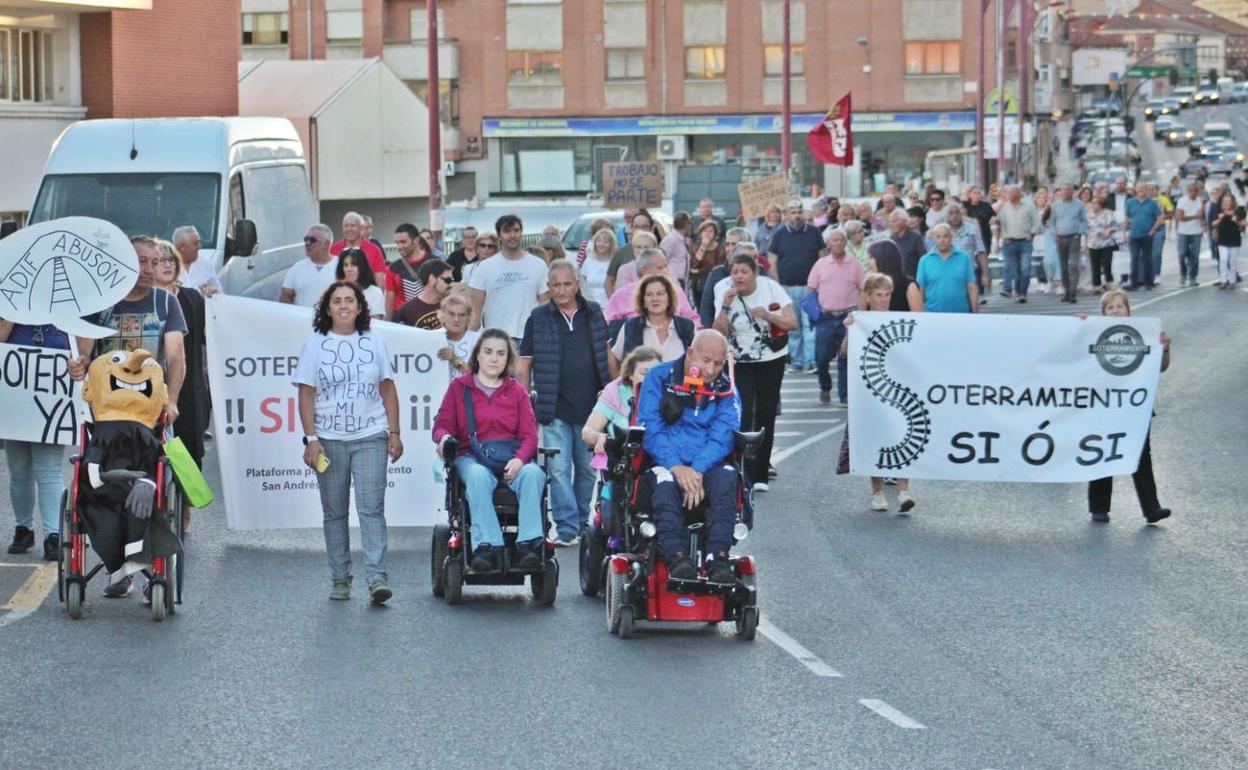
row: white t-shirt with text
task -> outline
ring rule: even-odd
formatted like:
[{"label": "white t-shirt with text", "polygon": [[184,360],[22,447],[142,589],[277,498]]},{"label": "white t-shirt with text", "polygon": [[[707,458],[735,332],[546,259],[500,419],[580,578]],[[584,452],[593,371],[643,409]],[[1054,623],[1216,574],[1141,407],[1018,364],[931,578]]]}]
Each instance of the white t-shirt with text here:
[{"label": "white t-shirt with text", "polygon": [[315,426],[317,437],[335,440],[354,440],[389,431],[380,390],[381,381],[394,379],[390,356],[383,339],[372,331],[340,336],[332,331],[326,334],[312,333],[303,344],[293,382],[297,385],[306,385],[316,388],[315,411]]},{"label": "white t-shirt with text", "polygon": [[540,257],[525,253],[520,259],[511,260],[500,254],[486,260],[473,272],[469,280],[469,287],[485,292],[481,325],[482,329],[493,327],[499,328],[515,339],[522,337],[525,325],[533,308],[538,305],[538,295],[546,291],[547,265]]},{"label": "white t-shirt with text", "polygon": [[[761,307],[775,313],[792,304],[792,300],[780,284],[765,276],[758,276],[755,292],[748,296],[737,295],[729,309],[729,341],[735,360],[742,362],[760,362],[771,361],[787,355],[787,348],[775,352],[767,344],[770,322],[752,317],[751,310]],[[714,287],[716,308],[724,307],[724,296],[733,286],[731,279],[727,278],[717,283]]]}]

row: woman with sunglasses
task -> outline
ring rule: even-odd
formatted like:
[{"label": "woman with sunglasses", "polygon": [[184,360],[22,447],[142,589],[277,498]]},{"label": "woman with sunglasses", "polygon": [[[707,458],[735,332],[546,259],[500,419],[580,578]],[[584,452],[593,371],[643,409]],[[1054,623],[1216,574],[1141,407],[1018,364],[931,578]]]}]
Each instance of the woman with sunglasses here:
[{"label": "woman with sunglasses", "polygon": [[460,283],[467,285],[472,274],[483,262],[498,253],[499,243],[497,235],[489,230],[478,235],[475,242],[475,252],[470,259],[466,248],[465,251],[465,260],[460,271]]}]

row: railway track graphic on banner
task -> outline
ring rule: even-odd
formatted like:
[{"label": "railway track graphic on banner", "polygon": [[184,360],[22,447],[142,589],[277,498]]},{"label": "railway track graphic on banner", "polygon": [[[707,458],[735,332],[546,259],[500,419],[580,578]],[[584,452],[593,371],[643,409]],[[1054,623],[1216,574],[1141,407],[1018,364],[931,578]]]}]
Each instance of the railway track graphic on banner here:
[{"label": "railway track graphic on banner", "polygon": [[895,470],[905,468],[916,460],[926,448],[931,435],[931,417],[925,403],[914,391],[891,378],[887,372],[886,361],[888,351],[897,344],[912,341],[916,320],[900,320],[886,323],[869,336],[860,357],[859,367],[868,391],[877,399],[901,412],[906,422],[906,431],[901,441],[896,444],[878,448],[877,468]]}]

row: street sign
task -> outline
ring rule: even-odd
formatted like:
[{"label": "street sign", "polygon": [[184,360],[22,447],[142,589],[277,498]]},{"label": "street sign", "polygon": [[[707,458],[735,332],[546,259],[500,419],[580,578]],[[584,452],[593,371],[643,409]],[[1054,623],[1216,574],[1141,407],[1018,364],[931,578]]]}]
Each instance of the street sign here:
[{"label": "street sign", "polygon": [[[1000,89],[993,89],[986,97],[984,109],[985,114],[997,114],[998,110],[998,102],[1002,99]],[[1018,100],[1016,94],[1006,88],[1004,94],[1005,114],[1016,115],[1018,112]]]},{"label": "street sign", "polygon": [[1167,66],[1146,66],[1142,67],[1131,67],[1126,71],[1125,76],[1130,78],[1147,79],[1161,77],[1167,77],[1172,69]]}]

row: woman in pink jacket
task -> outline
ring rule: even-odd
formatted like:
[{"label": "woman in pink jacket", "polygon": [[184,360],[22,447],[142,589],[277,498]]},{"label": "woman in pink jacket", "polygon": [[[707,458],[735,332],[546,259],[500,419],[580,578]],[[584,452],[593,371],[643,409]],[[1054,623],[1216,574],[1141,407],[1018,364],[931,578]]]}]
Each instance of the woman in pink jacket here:
[{"label": "woman in pink jacket", "polygon": [[502,329],[492,328],[483,331],[470,356],[470,372],[452,381],[436,417],[433,434],[439,456],[444,458],[445,441],[453,436],[459,445],[454,461],[459,477],[463,480],[471,515],[472,557],[470,567],[475,573],[501,570],[503,535],[493,503],[493,493],[500,479],[511,487],[519,501],[519,530],[511,564],[514,569],[530,569],[540,565],[544,539],[541,502],[546,476],[534,461],[537,451],[537,424],[528,393],[513,376],[518,355],[510,337]]}]

